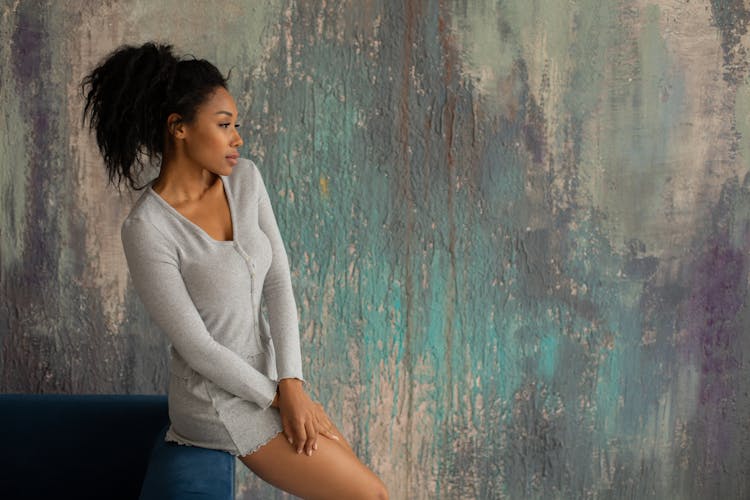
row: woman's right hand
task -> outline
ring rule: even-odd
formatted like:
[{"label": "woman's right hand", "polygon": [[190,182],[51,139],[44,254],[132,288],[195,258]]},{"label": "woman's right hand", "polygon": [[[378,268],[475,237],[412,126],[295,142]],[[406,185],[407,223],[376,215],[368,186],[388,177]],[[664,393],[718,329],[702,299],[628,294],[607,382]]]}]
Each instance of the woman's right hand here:
[{"label": "woman's right hand", "polygon": [[303,389],[300,381],[293,379],[283,379],[274,399],[279,409],[285,436],[298,453],[305,452],[309,457],[317,447],[317,439],[319,434],[338,441],[339,437],[335,433],[335,428],[320,403],[313,402]]}]

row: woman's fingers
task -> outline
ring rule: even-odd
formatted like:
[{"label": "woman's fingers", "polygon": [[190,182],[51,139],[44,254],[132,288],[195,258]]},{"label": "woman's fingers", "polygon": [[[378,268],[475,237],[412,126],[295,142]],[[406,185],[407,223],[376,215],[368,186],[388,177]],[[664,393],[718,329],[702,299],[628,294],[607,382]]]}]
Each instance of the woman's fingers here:
[{"label": "woman's fingers", "polygon": [[324,430],[320,431],[320,435],[322,435],[330,439],[335,440],[340,440],[338,436],[330,429],[326,429],[328,430]]},{"label": "woman's fingers", "polygon": [[333,426],[332,426],[330,422],[326,422],[319,426],[318,430],[319,434],[323,435],[331,439],[338,440],[338,436],[335,434],[335,430]]},{"label": "woman's fingers", "polygon": [[323,421],[324,422],[319,432],[329,438],[336,440],[340,440],[336,433],[336,428],[327,416]]},{"label": "woman's fingers", "polygon": [[294,434],[292,430],[291,426],[288,420],[284,418],[282,418],[282,422],[283,432],[285,436],[290,444],[290,445],[294,445]]},{"label": "woman's fingers", "polygon": [[307,435],[303,419],[293,419],[290,424],[293,436],[293,445],[298,453],[302,453],[304,445],[307,439]]},{"label": "woman's fingers", "polygon": [[[279,410],[281,414],[284,434],[297,453],[304,453],[309,456],[318,448],[318,439],[320,435],[333,440],[342,441],[344,437],[339,435],[338,431],[328,416],[320,403],[311,401],[308,397],[299,398],[292,392],[286,399],[279,398]],[[281,396],[286,396],[282,391]]]},{"label": "woman's fingers", "polygon": [[317,447],[317,436],[318,432],[314,420],[309,418],[306,422],[305,426],[307,438],[305,445],[305,451],[308,456],[311,456],[313,451],[314,447]]},{"label": "woman's fingers", "polygon": [[304,452],[304,447],[308,439],[306,426],[300,422],[297,433],[298,438],[295,442],[297,449],[298,454]]},{"label": "woman's fingers", "polygon": [[340,439],[335,433],[335,427],[332,422],[328,416],[325,412],[323,407],[321,403],[316,403],[317,413],[317,419],[319,423],[318,429],[319,433],[331,439],[338,440]]},{"label": "woman's fingers", "polygon": [[314,439],[311,447],[313,451],[317,450],[318,446],[317,441],[318,443],[318,438],[320,434],[321,429],[317,422],[317,421],[318,420],[313,418],[315,433]]}]

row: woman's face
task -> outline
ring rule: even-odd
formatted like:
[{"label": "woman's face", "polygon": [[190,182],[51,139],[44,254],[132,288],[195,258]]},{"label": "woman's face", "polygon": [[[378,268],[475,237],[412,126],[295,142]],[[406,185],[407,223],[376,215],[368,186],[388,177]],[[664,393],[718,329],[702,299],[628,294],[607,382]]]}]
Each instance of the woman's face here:
[{"label": "woman's face", "polygon": [[237,122],[238,113],[234,100],[228,91],[222,87],[218,87],[207,100],[199,106],[193,119],[190,123],[184,123],[180,129],[182,137],[178,136],[182,141],[183,151],[189,161],[198,166],[220,175],[229,175],[236,164],[239,157],[238,148],[242,146],[243,142],[237,130],[239,126]]}]

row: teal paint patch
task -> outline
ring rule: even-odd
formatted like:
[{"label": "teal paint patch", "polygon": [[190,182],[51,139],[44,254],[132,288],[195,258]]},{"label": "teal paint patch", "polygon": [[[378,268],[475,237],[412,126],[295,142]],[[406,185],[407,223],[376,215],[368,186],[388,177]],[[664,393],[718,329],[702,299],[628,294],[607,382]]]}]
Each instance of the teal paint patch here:
[{"label": "teal paint patch", "polygon": [[551,336],[543,337],[540,343],[540,356],[539,371],[540,375],[548,380],[552,378],[555,373],[558,338]]}]

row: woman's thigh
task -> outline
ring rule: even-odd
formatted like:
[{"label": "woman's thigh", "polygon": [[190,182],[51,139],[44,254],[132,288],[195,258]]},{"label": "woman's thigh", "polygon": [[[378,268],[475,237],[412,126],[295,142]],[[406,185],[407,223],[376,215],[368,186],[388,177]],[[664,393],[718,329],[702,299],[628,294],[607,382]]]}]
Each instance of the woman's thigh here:
[{"label": "woman's thigh", "polygon": [[347,445],[322,436],[318,437],[318,448],[309,456],[297,453],[295,449],[281,433],[254,453],[239,458],[250,469],[263,480],[283,490],[305,499],[363,499],[367,498],[378,499],[388,498],[387,491],[379,478],[358,459]]}]

